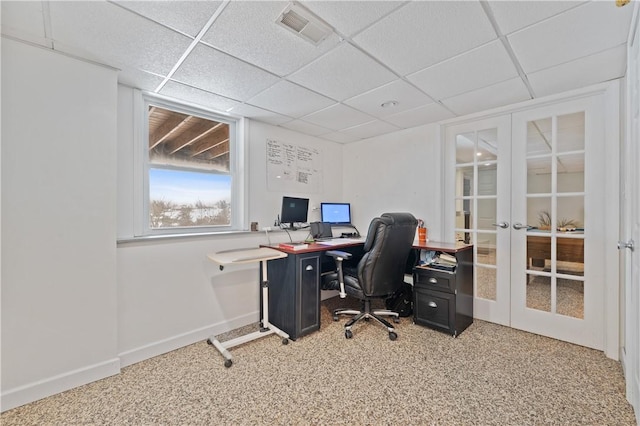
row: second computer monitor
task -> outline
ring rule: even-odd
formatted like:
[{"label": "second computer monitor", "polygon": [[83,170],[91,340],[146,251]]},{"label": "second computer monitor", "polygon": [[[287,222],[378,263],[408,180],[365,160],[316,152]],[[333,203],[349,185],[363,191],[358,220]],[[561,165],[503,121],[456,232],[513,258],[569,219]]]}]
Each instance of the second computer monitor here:
[{"label": "second computer monitor", "polygon": [[321,221],[323,222],[340,225],[351,225],[351,218],[350,203],[321,203]]}]

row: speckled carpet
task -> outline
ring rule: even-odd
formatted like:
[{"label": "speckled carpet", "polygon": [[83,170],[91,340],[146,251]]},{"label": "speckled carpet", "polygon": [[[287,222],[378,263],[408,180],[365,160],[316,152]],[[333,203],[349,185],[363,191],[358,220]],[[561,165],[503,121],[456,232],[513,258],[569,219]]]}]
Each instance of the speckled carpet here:
[{"label": "speckled carpet", "polygon": [[[624,395],[624,382],[620,363],[609,359],[601,352],[477,320],[457,338],[413,324],[409,318],[403,318],[397,329],[399,336],[396,341],[390,341],[385,330],[372,322],[354,327],[354,338],[345,339],[342,327],[347,318],[335,323],[331,319],[331,310],[346,305],[345,301],[335,298],[323,302],[322,330],[285,345],[277,337],[269,336],[232,349],[234,364],[229,370],[223,366],[223,358],[214,348],[203,341],[125,368],[122,373],[3,413],[0,417],[2,425],[252,425],[347,425],[636,425],[634,414]],[[346,300],[356,308],[357,302]]]}]

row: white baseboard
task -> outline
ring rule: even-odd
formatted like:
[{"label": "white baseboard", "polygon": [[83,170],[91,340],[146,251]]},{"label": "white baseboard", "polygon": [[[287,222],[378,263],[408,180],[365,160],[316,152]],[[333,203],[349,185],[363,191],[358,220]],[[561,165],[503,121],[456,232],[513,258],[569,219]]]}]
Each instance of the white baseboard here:
[{"label": "white baseboard", "polygon": [[120,373],[120,360],[116,358],[104,362],[72,371],[15,388],[2,393],[0,400],[0,411],[2,412],[47,397]]},{"label": "white baseboard", "polygon": [[175,336],[124,352],[119,354],[121,367],[125,367],[147,359],[149,359],[194,343],[207,339],[212,336],[216,335],[247,325],[254,323],[259,316],[259,312],[252,312],[227,321],[208,326]]},{"label": "white baseboard", "polygon": [[206,339],[212,336],[232,330],[255,322],[259,315],[257,311],[233,319],[175,336],[119,354],[119,357],[105,362],[66,373],[3,392],[0,398],[0,412],[4,411],[96,381],[120,373],[121,368],[171,351]]}]

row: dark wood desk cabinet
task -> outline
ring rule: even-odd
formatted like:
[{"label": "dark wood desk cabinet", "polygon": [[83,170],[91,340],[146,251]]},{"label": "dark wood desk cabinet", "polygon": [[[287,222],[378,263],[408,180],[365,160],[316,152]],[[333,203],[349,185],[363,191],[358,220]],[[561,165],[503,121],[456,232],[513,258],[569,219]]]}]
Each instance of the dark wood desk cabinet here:
[{"label": "dark wood desk cabinet", "polygon": [[430,242],[419,246],[413,246],[418,249],[447,253],[456,257],[457,263],[455,271],[451,272],[418,266],[414,267],[414,323],[424,325],[457,336],[473,322],[473,245],[460,246],[450,243],[440,243]]},{"label": "dark wood desk cabinet", "polygon": [[269,292],[269,321],[289,335],[291,339],[295,340],[299,337],[320,329],[320,260],[323,252],[311,252],[307,253],[291,254],[285,258],[269,261],[268,268]]},{"label": "dark wood desk cabinet", "polygon": [[288,334],[292,340],[318,330],[320,326],[321,275],[324,271],[335,269],[335,261],[330,257],[324,254],[327,250],[337,249],[350,252],[355,255],[362,253],[362,243],[346,243],[339,246],[329,246],[318,244],[309,244],[308,248],[297,251],[270,246],[287,253],[288,257],[269,261],[268,266],[269,296],[269,321]]}]

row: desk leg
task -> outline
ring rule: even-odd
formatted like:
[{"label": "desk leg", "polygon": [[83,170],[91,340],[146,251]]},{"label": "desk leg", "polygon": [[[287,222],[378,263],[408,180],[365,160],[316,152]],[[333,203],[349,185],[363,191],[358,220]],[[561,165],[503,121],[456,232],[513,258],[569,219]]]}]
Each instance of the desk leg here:
[{"label": "desk leg", "polygon": [[282,337],[282,344],[286,345],[289,341],[289,335],[275,326],[269,323],[268,318],[268,281],[266,260],[260,262],[262,268],[263,278],[263,282],[261,283],[262,293],[263,316],[261,320],[261,330],[223,342],[221,342],[212,336],[206,341],[215,347],[222,355],[225,359],[224,366],[230,368],[233,362],[233,358],[228,349],[253,340],[273,334],[276,334]]}]

